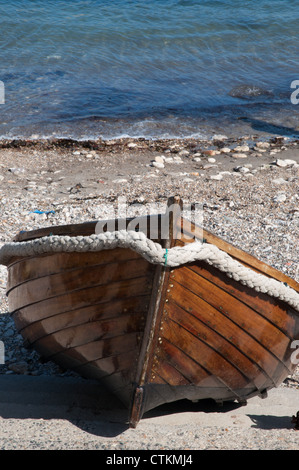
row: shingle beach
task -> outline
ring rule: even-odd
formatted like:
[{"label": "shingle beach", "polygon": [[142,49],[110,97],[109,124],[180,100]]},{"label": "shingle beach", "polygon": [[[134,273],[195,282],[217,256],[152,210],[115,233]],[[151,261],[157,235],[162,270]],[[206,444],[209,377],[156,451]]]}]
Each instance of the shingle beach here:
[{"label": "shingle beach", "polygon": [[[123,139],[111,141],[76,142],[71,140],[1,141],[0,146],[0,203],[1,211],[0,246],[9,241],[20,231],[55,225],[86,222],[117,215],[119,197],[126,202],[127,215],[146,214],[149,206],[155,204],[163,213],[168,197],[178,194],[186,203],[197,203],[202,206],[204,227],[298,281],[299,277],[299,141],[273,136],[261,140],[253,136],[245,136],[236,141],[220,135],[209,142],[194,139],[168,140]],[[135,430],[127,428],[125,412],[105,391],[99,396],[98,385],[79,378],[71,371],[63,371],[50,362],[43,364],[36,352],[25,349],[9,315],[5,293],[7,276],[5,265],[0,267],[0,340],[5,344],[5,363],[0,365],[0,449],[77,449],[136,450],[265,449],[298,450],[299,435],[292,422],[292,417],[299,409],[299,368],[264,400],[255,397],[244,407],[218,409],[216,405],[176,403],[146,414]]]}]

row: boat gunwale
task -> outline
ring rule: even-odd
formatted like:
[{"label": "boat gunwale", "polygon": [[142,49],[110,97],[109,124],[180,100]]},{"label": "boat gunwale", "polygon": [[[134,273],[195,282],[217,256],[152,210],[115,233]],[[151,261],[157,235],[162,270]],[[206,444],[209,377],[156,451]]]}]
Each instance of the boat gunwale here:
[{"label": "boat gunwale", "polygon": [[[180,214],[180,221],[177,227],[180,228],[180,234],[182,234],[182,226],[185,220],[192,228],[191,232],[184,229],[184,233],[193,237],[189,242],[194,243],[194,230],[198,230],[203,236],[204,242],[209,244],[222,245],[220,249],[228,254],[234,259],[251,269],[256,270],[266,276],[288,284],[299,293],[299,282],[270,265],[222,238],[197,224],[190,221]],[[14,239],[15,242],[23,242],[52,235],[76,237],[74,236],[89,236],[95,233],[95,227],[99,221],[91,221],[81,223],[50,226],[33,230],[19,232]],[[101,224],[114,222],[116,227],[120,224],[123,226],[128,224],[136,218],[132,217],[120,218],[100,220]],[[158,213],[153,215],[138,216],[138,220],[145,220],[149,221],[153,218],[158,217],[159,224],[163,218],[169,219],[168,214]],[[161,241],[160,225],[158,238],[152,240],[157,242]],[[20,256],[17,260],[13,259],[9,266],[20,260]],[[175,240],[182,240],[182,235]],[[181,242],[185,245],[187,242]]]}]

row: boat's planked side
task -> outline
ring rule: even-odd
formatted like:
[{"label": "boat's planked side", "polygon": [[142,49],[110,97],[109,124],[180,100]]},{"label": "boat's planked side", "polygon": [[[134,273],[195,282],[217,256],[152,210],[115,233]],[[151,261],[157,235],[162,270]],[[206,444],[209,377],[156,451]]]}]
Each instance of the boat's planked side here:
[{"label": "boat's planked side", "polygon": [[12,289],[23,283],[45,277],[50,275],[71,273],[72,271],[86,268],[91,269],[109,264],[133,262],[141,259],[139,254],[131,250],[130,252],[122,248],[116,248],[111,250],[96,252],[81,252],[46,254],[35,257],[29,257],[16,259],[10,264],[8,272],[7,293]]},{"label": "boat's planked side", "polygon": [[[242,318],[236,314],[231,316],[229,312],[222,309],[218,309],[206,300],[201,298],[188,289],[186,289],[178,283],[174,283],[174,287],[171,291],[167,308],[173,310],[176,318],[178,314],[175,310],[179,311],[180,316],[190,317],[190,321],[195,321],[195,326],[201,334],[199,337],[205,342],[211,336],[211,341],[215,343],[214,348],[224,350],[230,345],[234,347],[225,354],[234,356],[236,361],[241,352],[241,361],[240,368],[246,367],[247,371],[253,379],[261,374],[269,375],[269,367],[274,372],[280,360],[274,358],[267,345],[263,344],[263,337],[261,332],[260,338],[256,336],[252,328],[252,321],[248,322],[251,326],[251,331],[246,330],[246,317]],[[245,311],[244,314],[251,315],[251,312]],[[260,325],[257,323],[257,330]],[[165,316],[167,320],[167,313]],[[235,313],[234,307],[232,308]]]},{"label": "boat's planked side", "polygon": [[[35,341],[35,346],[44,358],[50,358],[59,352],[89,343],[101,339],[107,339],[117,336],[121,341],[121,336],[133,332],[141,334],[144,326],[144,312],[132,314],[131,312],[125,313],[118,312],[118,315],[111,319],[94,321],[76,326],[62,329],[51,334],[46,335]],[[25,330],[21,331],[24,335]]]},{"label": "boat's planked side", "polygon": [[9,291],[9,299],[13,309],[16,310],[28,305],[42,301],[51,298],[61,296],[66,292],[70,293],[74,291],[97,286],[104,290],[106,285],[107,291],[113,283],[118,283],[127,282],[133,279],[147,278],[151,276],[152,266],[142,258],[121,263],[116,262],[103,265],[80,268],[74,269],[70,271],[44,276],[21,284]]},{"label": "boat's planked side", "polygon": [[[209,280],[199,274],[209,268],[199,266],[200,262],[173,269],[170,274],[159,329],[156,336],[156,346],[153,359],[148,371],[147,394],[145,411],[150,408],[157,398],[157,393],[164,396],[165,401],[171,400],[169,389],[178,387],[180,391],[180,398],[188,397],[192,388],[192,398],[207,398],[207,389],[211,398],[234,399],[241,401],[255,394],[263,395],[266,390],[278,385],[288,375],[293,372],[294,366],[290,360],[292,338],[299,338],[299,316],[279,301],[274,309],[267,297],[257,295],[248,289],[245,303],[240,299],[218,285],[219,273],[209,272]],[[251,309],[249,299],[250,295],[259,299]],[[272,319],[270,314],[271,308],[275,310]],[[151,393],[151,386],[155,387]],[[196,391],[191,386],[196,386]]]},{"label": "boat's planked side", "polygon": [[[279,356],[285,351],[285,348],[289,343],[290,338],[278,327],[272,319],[266,318],[260,313],[259,309],[256,310],[218,287],[216,278],[213,283],[203,278],[197,273],[185,267],[177,270],[172,275],[172,280],[182,285],[187,286],[188,291],[193,292],[199,299],[203,299],[210,305],[228,317],[241,327],[242,331],[246,331],[254,337],[264,345],[266,349]],[[281,309],[281,313],[285,318],[286,322],[288,318],[287,309]],[[174,290],[170,287],[170,296]],[[260,303],[264,303],[261,298]],[[296,325],[294,321],[293,327]]]},{"label": "boat's planked side", "polygon": [[149,303],[150,297],[149,295],[146,296],[137,296],[119,300],[113,300],[103,303],[89,305],[76,309],[63,312],[57,311],[46,318],[40,319],[40,311],[32,306],[17,311],[13,314],[16,325],[18,329],[27,339],[28,343],[32,344],[45,336],[59,331],[68,328],[74,327],[88,323],[99,321],[106,321],[110,319],[114,319],[116,315],[123,314],[130,312],[131,316],[145,311]]},{"label": "boat's planked side", "polygon": [[18,329],[23,336],[28,346],[33,346],[45,360],[52,360],[64,368],[70,368],[87,377],[97,377],[117,390],[121,399],[130,403],[129,391],[133,386],[146,317],[152,291],[155,267],[139,256],[129,250],[106,250],[102,256],[83,253],[76,253],[73,259],[69,253],[59,253],[43,257],[43,262],[37,257],[16,262],[11,267],[11,284],[8,294],[10,307]]}]

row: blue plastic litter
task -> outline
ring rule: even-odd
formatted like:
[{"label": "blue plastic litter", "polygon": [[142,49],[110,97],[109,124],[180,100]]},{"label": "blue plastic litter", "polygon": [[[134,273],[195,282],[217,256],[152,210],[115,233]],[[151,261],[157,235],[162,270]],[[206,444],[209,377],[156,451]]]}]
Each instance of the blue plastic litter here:
[{"label": "blue plastic litter", "polygon": [[49,211],[45,211],[36,210],[28,212],[30,213],[45,214],[43,213],[48,214],[52,213],[55,214],[55,211],[51,210]]}]

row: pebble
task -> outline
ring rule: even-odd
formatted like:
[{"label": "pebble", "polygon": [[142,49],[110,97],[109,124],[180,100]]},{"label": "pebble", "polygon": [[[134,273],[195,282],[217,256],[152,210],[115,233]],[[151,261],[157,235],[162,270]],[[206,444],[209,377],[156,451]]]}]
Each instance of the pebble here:
[{"label": "pebble", "polygon": [[214,150],[203,150],[202,154],[206,156],[212,156],[216,155],[216,151]]},{"label": "pebble", "polygon": [[238,146],[234,148],[234,151],[238,153],[240,153],[249,152],[250,150],[249,146],[247,145],[241,145],[243,146]]},{"label": "pebble", "polygon": [[281,167],[285,167],[292,166],[296,164],[296,162],[295,160],[287,159],[278,159],[274,162],[277,166]]},{"label": "pebble", "polygon": [[9,172],[19,176],[20,175],[25,174],[26,170],[23,168],[9,168],[8,170]]},{"label": "pebble", "polygon": [[260,149],[268,149],[270,146],[271,145],[267,142],[257,142],[255,146]]},{"label": "pebble", "polygon": [[211,175],[210,178],[211,180],[215,180],[219,181],[222,180],[223,176],[223,175],[219,173],[220,174],[215,175]]},{"label": "pebble", "polygon": [[283,178],[275,178],[277,179],[273,179],[273,183],[276,184],[284,184],[288,182]]},{"label": "pebble", "polygon": [[163,169],[165,166],[163,162],[155,161],[152,162],[152,166],[153,166],[159,169]]},{"label": "pebble", "polygon": [[211,163],[209,164],[203,165],[203,169],[207,170],[213,168],[217,167],[217,165]]},{"label": "pebble", "polygon": [[235,167],[234,170],[235,171],[242,173],[246,173],[250,172],[250,169],[248,167],[244,166],[237,166],[239,167]]},{"label": "pebble", "polygon": [[181,150],[178,155],[182,157],[185,156],[189,156],[190,154],[191,153],[187,150]]},{"label": "pebble", "polygon": [[28,371],[28,366],[26,362],[24,360],[23,362],[19,362],[10,364],[8,367],[11,371],[17,374],[26,374]]},{"label": "pebble", "polygon": [[287,199],[287,197],[285,193],[280,193],[275,196],[274,195],[273,201],[276,202],[281,203],[286,201]]},{"label": "pebble", "polygon": [[118,184],[125,183],[129,182],[128,181],[128,180],[124,178],[119,178],[121,179],[116,179],[111,182]]},{"label": "pebble", "polygon": [[238,153],[238,152],[231,155],[235,158],[242,159],[243,159],[247,158],[247,154],[243,153]]}]

